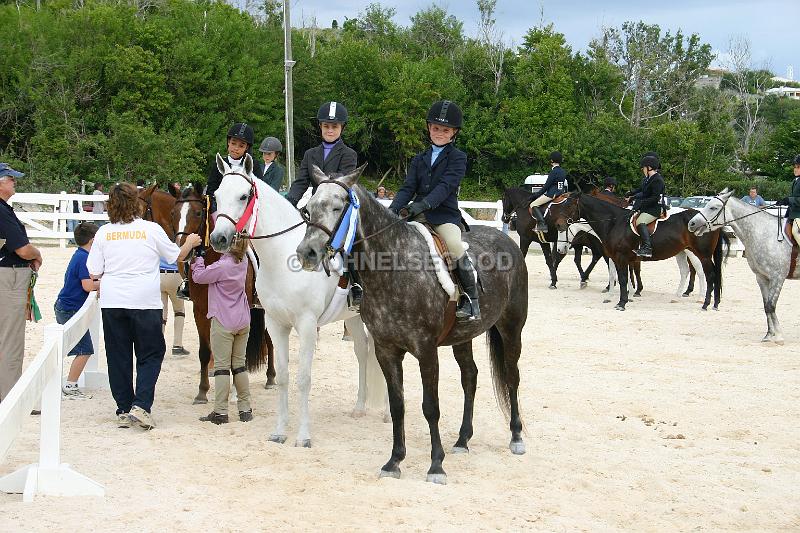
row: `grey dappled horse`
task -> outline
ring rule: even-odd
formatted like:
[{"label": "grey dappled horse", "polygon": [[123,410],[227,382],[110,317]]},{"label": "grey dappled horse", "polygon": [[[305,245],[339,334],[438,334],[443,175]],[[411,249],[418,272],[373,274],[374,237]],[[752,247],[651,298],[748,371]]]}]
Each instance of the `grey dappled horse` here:
[{"label": "grey dappled horse", "polygon": [[[726,225],[732,226],[737,236],[745,245],[747,261],[757,280],[761,293],[767,321],[768,330],[763,340],[783,344],[783,335],[776,313],[777,302],[784,282],[789,272],[792,247],[791,241],[787,238],[780,238],[782,221],[772,214],[748,204],[732,196],[733,191],[726,188],[706,204],[688,223],[688,229],[698,235],[703,234]],[[792,279],[798,279],[797,271]]]},{"label": "grey dappled horse", "polygon": [[[431,261],[429,248],[420,233],[381,205],[366,189],[356,184],[363,167],[338,179],[331,179],[315,167],[311,177],[319,186],[303,212],[308,224],[305,237],[296,251],[304,269],[317,269],[329,256],[330,238],[340,223],[353,191],[360,205],[358,240],[352,250],[365,291],[360,313],[375,341],[376,354],[387,382],[394,437],[391,459],[381,468],[381,476],[400,477],[399,465],[406,455],[404,420],[403,370],[401,362],[408,351],[418,359],[423,387],[423,412],[430,429],[432,462],[426,479],[431,482],[446,483],[446,474],[442,467],[444,456],[438,425],[440,415],[438,392],[439,368],[436,338],[443,332],[448,298],[433,271],[422,266]],[[481,297],[481,320],[457,322],[441,344],[451,346],[461,371],[461,380],[464,391],[464,414],[454,452],[468,452],[468,440],[473,436],[472,417],[478,369],[473,359],[472,339],[486,331],[496,397],[506,416],[510,415],[511,451],[521,455],[525,450],[521,435],[522,425],[518,404],[519,369],[518,365],[521,349],[521,332],[526,321],[528,304],[527,271],[521,251],[510,238],[493,228],[478,225],[464,235],[483,290]]]}]

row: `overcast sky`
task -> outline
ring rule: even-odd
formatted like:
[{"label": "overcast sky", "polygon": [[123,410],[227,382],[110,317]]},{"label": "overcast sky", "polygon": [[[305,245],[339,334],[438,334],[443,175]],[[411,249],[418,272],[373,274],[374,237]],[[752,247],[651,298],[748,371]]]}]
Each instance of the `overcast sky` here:
[{"label": "overcast sky", "polygon": [[[601,26],[617,26],[628,20],[657,24],[663,29],[682,29],[685,34],[698,33],[702,41],[711,45],[716,52],[724,52],[732,35],[743,35],[750,39],[754,66],[767,66],[778,75],[785,76],[787,65],[794,65],[794,80],[800,79],[800,0],[670,0],[659,2],[621,0],[498,0],[495,17],[507,40],[519,44],[523,35],[540,22],[542,9],[545,23],[553,22],[557,31],[563,33],[574,50],[583,50],[591,39],[599,34]],[[341,24],[347,18],[355,18],[369,4],[371,0],[293,0],[291,5],[293,25],[299,26],[304,22],[308,26],[315,15],[318,26],[329,26],[334,18]],[[475,1],[384,0],[378,3],[396,9],[395,23],[408,27],[411,15],[433,4],[441,6],[464,23],[465,33],[475,35],[478,17]]]}]

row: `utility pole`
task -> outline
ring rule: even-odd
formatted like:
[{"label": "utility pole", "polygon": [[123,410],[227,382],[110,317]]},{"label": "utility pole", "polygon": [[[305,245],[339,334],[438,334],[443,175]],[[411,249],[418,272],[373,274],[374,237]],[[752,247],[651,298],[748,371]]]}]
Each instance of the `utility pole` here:
[{"label": "utility pole", "polygon": [[292,60],[291,35],[290,0],[283,0],[284,36],[285,62],[284,60],[285,74],[285,113],[286,135],[286,169],[288,176],[288,181],[290,185],[294,180],[295,173],[294,168],[294,146],[293,123],[293,99],[292,68],[296,62]]}]

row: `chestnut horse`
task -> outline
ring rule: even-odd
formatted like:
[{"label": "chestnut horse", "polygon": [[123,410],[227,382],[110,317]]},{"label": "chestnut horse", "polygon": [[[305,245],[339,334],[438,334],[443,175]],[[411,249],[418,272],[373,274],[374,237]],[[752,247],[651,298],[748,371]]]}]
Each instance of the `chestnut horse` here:
[{"label": "chestnut horse", "polygon": [[[197,233],[203,240],[205,251],[205,263],[209,265],[217,261],[221,255],[208,244],[208,235],[213,231],[214,221],[208,214],[207,202],[200,186],[195,185],[185,189],[174,203],[170,215],[176,243],[181,244],[188,234]],[[251,334],[248,338],[246,353],[248,371],[256,371],[265,361],[268,363],[266,389],[274,388],[276,372],[274,364],[273,344],[266,328],[263,309],[254,307],[255,299],[255,275],[254,264],[250,260],[248,268],[245,291],[251,308]],[[195,404],[207,402],[206,394],[209,388],[207,369],[211,362],[210,339],[210,321],[207,317],[208,307],[208,285],[193,282],[187,261],[179,265],[182,275],[189,280],[190,297],[193,303],[193,312],[200,342],[201,382]]]},{"label": "chestnut horse", "polygon": [[[193,402],[198,405],[208,403],[207,394],[210,387],[208,371],[212,355],[210,348],[210,322],[207,318],[207,285],[192,284],[190,289],[193,306],[193,313],[199,339],[200,382],[198,388],[198,393]],[[176,226],[173,222],[173,212],[180,204],[170,193],[157,189],[157,185],[153,185],[139,191],[139,197],[143,203],[143,218],[158,223],[173,241],[178,241]],[[267,360],[269,361],[268,379],[267,386],[274,385],[275,370],[272,361],[272,344],[264,327],[263,309],[252,309],[251,314],[251,331],[261,328],[265,334],[260,338],[254,334],[249,337],[246,352],[247,369],[252,371],[258,368]],[[205,262],[212,263],[219,257],[209,246]],[[252,302],[253,287],[251,270],[248,274],[249,283],[248,299]],[[195,229],[199,232],[199,226]]]}]

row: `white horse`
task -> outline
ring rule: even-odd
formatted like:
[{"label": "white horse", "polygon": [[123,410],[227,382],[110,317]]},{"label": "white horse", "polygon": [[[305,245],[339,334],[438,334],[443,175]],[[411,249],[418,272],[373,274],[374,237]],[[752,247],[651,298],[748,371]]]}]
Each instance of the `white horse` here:
[{"label": "white horse", "polygon": [[[694,266],[698,282],[697,288],[701,294],[705,292],[705,276],[703,272],[702,265],[696,255],[689,250],[684,250],[675,256],[678,265],[680,276],[680,281],[676,292],[676,296],[689,296],[684,292],[688,289],[690,273],[689,262]],[[588,223],[584,221],[578,221],[569,225],[565,231],[559,231],[558,235],[557,248],[558,253],[565,256],[569,247],[576,236],[581,232],[586,232],[594,236],[599,239],[599,238]],[[608,285],[609,289],[617,284],[617,275],[615,266],[613,260],[606,258],[608,263],[609,280]],[[635,290],[633,276],[629,276],[629,282]]]},{"label": "white horse", "polygon": [[[228,250],[237,231],[236,227],[252,200],[256,221],[252,233],[252,242],[260,261],[256,281],[256,289],[261,303],[265,310],[265,321],[274,345],[278,392],[278,419],[274,430],[269,437],[270,441],[284,443],[287,438],[288,410],[288,386],[289,334],[294,327],[300,338],[297,384],[299,392],[299,425],[295,446],[311,447],[308,399],[311,385],[311,367],[317,340],[317,330],[320,320],[337,292],[338,275],[327,275],[324,271],[307,272],[302,269],[296,259],[296,247],[302,241],[305,231],[304,223],[298,211],[277,192],[252,174],[252,160],[249,154],[245,156],[244,172],[233,168],[217,153],[217,166],[223,178],[215,194],[217,205],[217,217],[214,231],[210,235],[211,245],[219,252]],[[388,396],[384,378],[375,356],[374,343],[357,314],[348,311],[345,305],[344,311],[336,315],[335,320],[344,319],[352,336],[359,365],[359,390],[353,416],[363,416],[368,404],[388,408]]]},{"label": "white horse", "polygon": [[[789,274],[792,245],[790,239],[782,236],[783,220],[765,211],[750,205],[732,196],[733,191],[726,188],[706,204],[688,223],[688,229],[698,235],[729,225],[733,227],[736,235],[745,245],[747,261],[757,280],[762,296],[768,329],[763,341],[772,341],[781,346],[784,342],[783,334],[775,310],[783,284]],[[792,279],[798,279],[800,272],[795,272]]]}]

